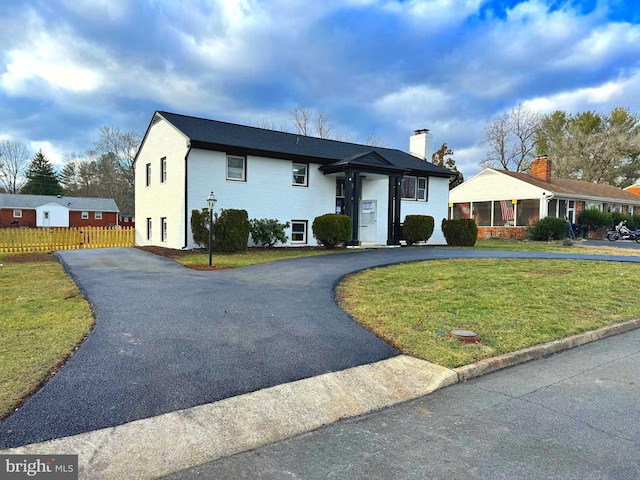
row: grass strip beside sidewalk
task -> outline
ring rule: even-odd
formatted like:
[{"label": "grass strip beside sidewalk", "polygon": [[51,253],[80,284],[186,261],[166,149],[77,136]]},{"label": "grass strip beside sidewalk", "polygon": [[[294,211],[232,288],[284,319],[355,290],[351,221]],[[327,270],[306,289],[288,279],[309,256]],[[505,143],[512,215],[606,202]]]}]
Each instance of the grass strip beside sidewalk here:
[{"label": "grass strip beside sidewalk", "polygon": [[90,331],[95,321],[88,303],[80,293],[76,285],[66,274],[59,263],[49,254],[2,254],[0,258],[0,310],[0,396],[0,419],[4,418],[16,408],[44,382],[55,374],[74,349]]},{"label": "grass strip beside sidewalk", "polygon": [[[341,306],[362,324],[405,353],[447,367],[452,368],[627,320],[640,317],[640,305],[637,301],[639,264],[566,260],[545,260],[485,259],[481,260],[442,260],[414,263],[370,270],[347,277],[338,288],[338,297]],[[449,333],[455,329],[471,330],[479,334],[481,342],[477,344],[463,344]]]}]

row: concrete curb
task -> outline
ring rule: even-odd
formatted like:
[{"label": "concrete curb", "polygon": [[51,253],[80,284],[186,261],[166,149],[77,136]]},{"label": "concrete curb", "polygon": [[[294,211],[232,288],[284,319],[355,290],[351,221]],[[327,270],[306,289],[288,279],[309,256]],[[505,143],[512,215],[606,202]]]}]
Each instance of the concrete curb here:
[{"label": "concrete curb", "polygon": [[466,366],[455,368],[454,370],[458,376],[458,381],[464,381],[493,372],[498,370],[543,357],[571,348],[636,329],[640,327],[640,318],[623,323],[605,327],[597,330],[575,335],[567,338],[528,348],[519,351],[480,361]]},{"label": "concrete curb", "polygon": [[440,388],[456,383],[459,377],[452,370],[407,356],[399,356],[387,360],[277,386],[213,403],[137,421],[114,427],[2,451],[0,454],[79,454],[80,478],[101,479],[118,479],[127,478],[148,479],[160,477],[316,429],[340,419],[357,416],[426,395]]}]

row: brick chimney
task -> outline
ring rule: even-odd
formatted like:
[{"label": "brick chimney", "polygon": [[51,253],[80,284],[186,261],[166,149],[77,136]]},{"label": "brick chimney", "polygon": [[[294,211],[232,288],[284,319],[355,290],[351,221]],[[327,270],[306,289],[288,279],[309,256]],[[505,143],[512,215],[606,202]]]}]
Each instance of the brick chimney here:
[{"label": "brick chimney", "polygon": [[546,155],[542,155],[535,158],[531,165],[531,175],[539,179],[549,182],[551,181],[551,162]]},{"label": "brick chimney", "polygon": [[409,153],[423,160],[431,161],[433,138],[432,134],[430,133],[428,129],[419,129],[414,131],[414,135],[410,137],[410,148]]}]

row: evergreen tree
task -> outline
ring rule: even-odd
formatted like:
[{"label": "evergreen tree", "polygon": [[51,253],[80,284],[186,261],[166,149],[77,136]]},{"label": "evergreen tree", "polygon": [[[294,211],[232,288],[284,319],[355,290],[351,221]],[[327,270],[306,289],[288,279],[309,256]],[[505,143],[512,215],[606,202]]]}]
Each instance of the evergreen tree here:
[{"label": "evergreen tree", "polygon": [[50,161],[46,158],[41,149],[31,160],[27,172],[27,182],[20,192],[24,194],[47,195],[56,195],[64,193],[59,181],[58,176],[54,170],[53,166]]},{"label": "evergreen tree", "polygon": [[432,163],[451,170],[457,174],[449,179],[449,188],[450,190],[464,182],[463,174],[458,170],[454,160],[451,156],[455,153],[448,147],[446,141],[437,151],[432,154]]}]

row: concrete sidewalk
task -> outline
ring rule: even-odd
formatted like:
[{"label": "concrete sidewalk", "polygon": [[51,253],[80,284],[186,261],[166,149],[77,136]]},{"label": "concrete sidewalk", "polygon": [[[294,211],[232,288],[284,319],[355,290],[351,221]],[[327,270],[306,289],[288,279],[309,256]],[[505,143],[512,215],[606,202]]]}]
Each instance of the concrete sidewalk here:
[{"label": "concrete sidewalk", "polygon": [[118,480],[124,478],[155,479],[307,432],[346,418],[362,415],[423,396],[441,388],[481,375],[624,332],[640,327],[640,319],[575,336],[452,370],[404,355],[387,360],[277,386],[213,403],[133,422],[123,425],[2,451],[0,454],[79,454],[80,478]]}]

